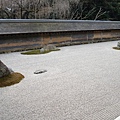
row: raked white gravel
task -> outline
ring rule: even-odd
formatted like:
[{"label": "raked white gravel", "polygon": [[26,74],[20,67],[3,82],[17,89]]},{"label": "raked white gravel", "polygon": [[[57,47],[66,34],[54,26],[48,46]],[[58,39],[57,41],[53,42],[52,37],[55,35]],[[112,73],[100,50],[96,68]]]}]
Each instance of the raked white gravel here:
[{"label": "raked white gravel", "polygon": [[115,119],[116,120],[120,120],[120,116]]},{"label": "raked white gravel", "polygon": [[[113,120],[119,116],[120,116],[120,51],[112,49],[112,47],[117,46],[117,40],[112,42],[108,42],[91,44],[72,46],[66,47],[62,47],[60,51],[52,52],[47,54],[41,55],[22,55],[18,52],[6,54],[0,54],[0,58],[6,65],[14,70],[14,71],[22,73],[25,77],[20,83],[9,87],[0,88],[0,120]],[[47,72],[40,74],[34,74],[35,71],[40,69],[47,70]]]}]

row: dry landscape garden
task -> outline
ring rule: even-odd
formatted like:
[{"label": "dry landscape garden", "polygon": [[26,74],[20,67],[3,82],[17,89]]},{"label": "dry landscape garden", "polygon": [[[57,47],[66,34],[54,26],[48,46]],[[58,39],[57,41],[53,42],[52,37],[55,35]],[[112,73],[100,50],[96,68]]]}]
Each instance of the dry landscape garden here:
[{"label": "dry landscape garden", "polygon": [[[120,80],[119,82],[120,75],[119,73],[120,69],[119,65],[120,51],[118,50],[112,49],[112,47],[117,47],[118,41],[111,41],[113,42],[108,42],[89,44],[72,46],[62,47],[60,51],[52,52],[46,54],[28,55],[22,55],[21,52],[16,52],[4,54],[0,54],[0,59],[10,68],[24,75],[24,79],[19,83],[11,86],[5,87],[0,88],[0,101],[1,105],[0,112],[0,119],[3,120],[17,120],[15,119],[21,120],[23,119],[28,120],[61,120],[65,119],[72,120],[113,120],[119,116],[120,110],[120,101],[119,103],[120,95],[119,89],[120,87]],[[33,74],[37,70],[48,70],[41,74]]]},{"label": "dry landscape garden", "polygon": [[120,0],[44,0],[0,0],[0,120],[120,120]]}]

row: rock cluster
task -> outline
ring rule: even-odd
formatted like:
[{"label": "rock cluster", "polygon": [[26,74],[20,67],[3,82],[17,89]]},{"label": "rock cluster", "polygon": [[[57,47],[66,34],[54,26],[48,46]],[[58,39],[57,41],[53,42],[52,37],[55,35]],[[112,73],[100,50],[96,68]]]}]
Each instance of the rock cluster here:
[{"label": "rock cluster", "polygon": [[49,45],[45,45],[44,47],[40,49],[40,53],[42,53],[55,50],[57,49],[56,46],[52,44],[47,44]]}]

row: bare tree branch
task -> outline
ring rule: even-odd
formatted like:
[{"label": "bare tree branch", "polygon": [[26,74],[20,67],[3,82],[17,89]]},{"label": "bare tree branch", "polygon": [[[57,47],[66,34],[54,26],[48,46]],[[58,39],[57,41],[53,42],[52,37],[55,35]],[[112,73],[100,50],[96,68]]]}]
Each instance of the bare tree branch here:
[{"label": "bare tree branch", "polygon": [[102,9],[101,6],[97,14],[96,15],[94,20],[97,20],[98,18],[106,13],[106,11],[102,13]]},{"label": "bare tree branch", "polygon": [[96,7],[92,8],[82,19],[81,17],[82,20],[86,19],[90,16],[96,11]]}]

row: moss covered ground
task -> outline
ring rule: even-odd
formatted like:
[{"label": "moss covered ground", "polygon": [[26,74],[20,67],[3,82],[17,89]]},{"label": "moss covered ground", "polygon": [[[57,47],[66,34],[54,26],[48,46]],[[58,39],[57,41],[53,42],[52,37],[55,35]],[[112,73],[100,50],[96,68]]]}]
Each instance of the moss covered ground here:
[{"label": "moss covered ground", "polygon": [[118,50],[120,50],[120,48],[116,47],[113,47],[113,49]]},{"label": "moss covered ground", "polygon": [[0,87],[4,87],[13,85],[18,83],[25,77],[20,73],[15,72],[11,74],[3,77],[1,78],[0,79]]},{"label": "moss covered ground", "polygon": [[39,49],[35,50],[31,50],[26,52],[22,52],[21,54],[26,55],[31,55],[42,54],[46,54],[53,51],[59,51],[60,49],[53,50],[47,51],[41,53]]}]

